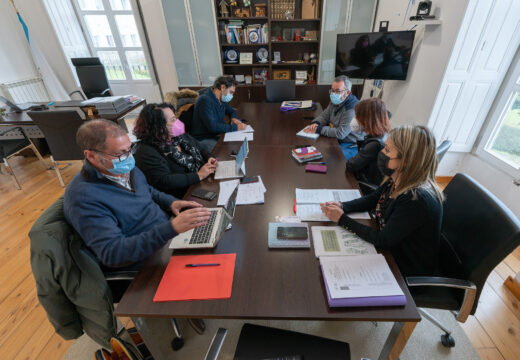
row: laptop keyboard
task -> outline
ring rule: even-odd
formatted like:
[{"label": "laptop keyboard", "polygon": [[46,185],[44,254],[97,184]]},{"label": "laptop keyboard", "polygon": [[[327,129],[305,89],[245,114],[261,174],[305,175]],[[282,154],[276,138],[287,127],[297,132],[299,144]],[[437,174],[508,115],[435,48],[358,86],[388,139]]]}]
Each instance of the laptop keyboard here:
[{"label": "laptop keyboard", "polygon": [[210,238],[218,211],[216,210],[214,211],[210,211],[211,213],[210,217],[206,225],[199,227],[195,228],[190,239],[189,244],[206,244],[210,242]]}]

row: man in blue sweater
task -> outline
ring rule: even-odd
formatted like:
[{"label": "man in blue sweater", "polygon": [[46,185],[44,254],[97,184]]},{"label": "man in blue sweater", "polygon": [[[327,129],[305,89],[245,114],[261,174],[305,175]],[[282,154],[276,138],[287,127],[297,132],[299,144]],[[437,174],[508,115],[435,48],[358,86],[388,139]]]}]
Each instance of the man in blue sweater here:
[{"label": "man in blue sweater", "polygon": [[344,155],[347,160],[357,154],[357,141],[365,139],[363,131],[356,131],[350,126],[355,114],[355,105],[360,101],[351,92],[352,84],[347,76],[341,75],[334,79],[329,91],[331,103],[328,106],[320,115],[313,120],[311,124],[304,129],[304,132],[311,133],[317,133],[323,136],[333,137],[337,138]]},{"label": "man in blue sweater", "polygon": [[[64,213],[67,220],[79,234],[88,248],[92,251],[99,263],[109,268],[137,269],[142,261],[162,247],[170,239],[176,235],[206,223],[210,214],[208,210],[196,202],[179,200],[172,196],[161,192],[148,185],[143,174],[138,168],[134,168],[135,163],[133,157],[134,147],[125,131],[115,123],[107,120],[91,120],[82,125],[77,133],[77,142],[86,157],[82,171],[75,176],[66,189],[64,203]],[[170,210],[176,216],[172,219],[168,218]],[[192,208],[180,213],[181,208]]]},{"label": "man in blue sweater", "polygon": [[[246,125],[239,120],[235,111],[229,104],[233,97],[236,86],[236,81],[231,77],[225,76],[221,76],[214,82],[213,87],[205,90],[197,99],[194,109],[191,132],[191,135],[201,142],[210,153],[212,151],[218,139],[219,134],[245,129]],[[223,120],[227,114],[231,120],[231,124],[226,124]]]}]

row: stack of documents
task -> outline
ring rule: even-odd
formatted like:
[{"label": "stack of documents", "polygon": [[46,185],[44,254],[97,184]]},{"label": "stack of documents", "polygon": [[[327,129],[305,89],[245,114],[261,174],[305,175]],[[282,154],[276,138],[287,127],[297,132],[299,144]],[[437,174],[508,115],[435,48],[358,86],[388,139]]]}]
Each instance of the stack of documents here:
[{"label": "stack of documents", "polygon": [[311,108],[313,104],[312,100],[307,100],[305,101],[286,101],[282,102],[280,109],[282,111],[287,111],[299,109],[306,109]]},{"label": "stack of documents", "polygon": [[266,189],[262,181],[260,176],[258,176],[259,180],[257,183],[240,184],[239,183],[239,180],[221,181],[219,185],[220,185],[220,189],[217,204],[219,206],[225,206],[234,189],[239,184],[238,193],[237,194],[236,205],[264,204],[264,196]]},{"label": "stack of documents", "polygon": [[246,129],[232,132],[226,132],[224,138],[223,142],[236,142],[241,141],[245,138],[249,141],[253,141],[253,134],[254,130],[250,125],[246,125]]},{"label": "stack of documents", "polygon": [[339,226],[313,226],[311,228],[315,253],[316,257],[327,256],[356,255],[364,255],[377,254],[375,247],[370,243],[365,241],[355,234]]},{"label": "stack of documents", "polygon": [[317,133],[308,133],[304,132],[304,129],[303,129],[296,134],[296,135],[301,137],[308,138],[315,140],[319,138],[320,135]]},{"label": "stack of documents", "polygon": [[389,267],[383,255],[379,254],[372,255],[350,256],[326,256],[320,257],[320,264],[324,279],[327,295],[327,299],[330,307],[354,307],[377,306],[402,306],[406,304],[406,298]]},{"label": "stack of documents", "polygon": [[[296,215],[300,217],[304,221],[332,221],[326,217],[321,210],[320,203],[332,201],[346,202],[361,197],[359,190],[353,189],[344,190],[334,189],[302,189],[296,188]],[[367,212],[362,213],[349,213],[348,216],[355,219],[371,219]]]},{"label": "stack of documents", "polygon": [[277,235],[277,231],[279,227],[304,227],[308,230],[308,225],[305,223],[283,222],[276,222],[272,223],[269,223],[268,238],[268,248],[310,248],[310,237],[306,237],[308,238],[303,240],[283,239],[278,239]]}]

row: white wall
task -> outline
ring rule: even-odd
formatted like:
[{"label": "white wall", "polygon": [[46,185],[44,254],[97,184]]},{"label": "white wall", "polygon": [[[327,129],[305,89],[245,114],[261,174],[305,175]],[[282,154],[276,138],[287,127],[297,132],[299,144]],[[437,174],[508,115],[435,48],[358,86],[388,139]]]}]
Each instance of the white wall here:
[{"label": "white wall", "polygon": [[160,0],[139,0],[142,12],[144,25],[149,39],[149,43],[154,61],[155,65],[155,69],[159,80],[163,95],[168,91],[178,91],[178,80],[172,51],[166,25],[164,18],[162,4]]},{"label": "white wall", "polygon": [[[417,124],[426,125],[432,111],[436,95],[438,91],[465,12],[468,0],[435,0],[433,4],[435,16],[442,20],[442,24],[437,26],[429,26],[424,29],[414,28],[417,32],[414,45],[414,49],[406,81],[385,80],[383,98],[388,108],[393,114],[391,121],[393,127],[405,124]],[[416,14],[417,1],[407,10],[410,0],[380,0],[376,18],[376,32],[379,27],[379,21],[389,20],[389,31],[410,30],[414,25],[421,26],[419,21],[410,21],[409,17]],[[364,98],[368,97],[371,89],[371,81],[365,82]]]},{"label": "white wall", "polygon": [[20,23],[12,6],[9,1],[0,1],[0,35],[0,83],[15,81],[36,76],[36,69]]}]

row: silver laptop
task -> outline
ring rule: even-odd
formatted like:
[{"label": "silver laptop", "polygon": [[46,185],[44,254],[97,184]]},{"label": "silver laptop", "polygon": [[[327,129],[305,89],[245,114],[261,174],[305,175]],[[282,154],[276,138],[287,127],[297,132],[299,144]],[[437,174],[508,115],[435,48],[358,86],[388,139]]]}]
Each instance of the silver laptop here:
[{"label": "silver laptop", "polygon": [[248,144],[247,139],[244,138],[243,142],[237,155],[235,160],[225,161],[219,161],[215,174],[215,179],[219,179],[236,178],[244,177],[246,173],[245,168],[245,159],[247,155],[248,151]]},{"label": "silver laptop", "polygon": [[204,248],[212,248],[216,246],[234,216],[235,207],[238,190],[238,184],[224,208],[209,208],[211,215],[206,225],[196,228],[180,234],[173,238],[169,246],[170,249],[181,249]]},{"label": "silver laptop", "polygon": [[2,96],[0,96],[0,102],[1,102],[7,105],[11,110],[12,111],[16,112],[20,112],[37,108],[43,108],[43,105],[41,105],[33,103],[23,103],[15,104],[11,102],[6,98]]}]

